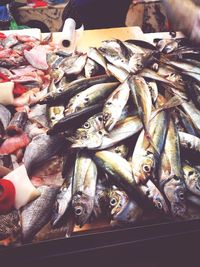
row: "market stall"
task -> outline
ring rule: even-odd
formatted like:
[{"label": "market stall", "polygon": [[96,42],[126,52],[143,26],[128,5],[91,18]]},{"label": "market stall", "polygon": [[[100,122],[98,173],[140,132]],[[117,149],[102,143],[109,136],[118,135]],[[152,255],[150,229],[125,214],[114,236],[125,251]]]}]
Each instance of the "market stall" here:
[{"label": "market stall", "polygon": [[[144,34],[139,27],[120,28],[83,31],[79,29],[75,34],[74,42],[71,47],[63,47],[64,33],[42,34],[38,29],[15,32],[2,32],[0,71],[1,90],[7,91],[0,95],[1,111],[0,153],[1,165],[0,203],[4,197],[8,197],[0,207],[1,262],[10,260],[25,263],[50,260],[55,263],[59,256],[76,262],[76,257],[94,253],[99,258],[106,249],[111,255],[115,254],[115,249],[124,249],[133,245],[139,255],[141,243],[144,247],[145,255],[147,250],[152,253],[151,244],[158,248],[166,240],[172,242],[175,237],[181,243],[182,238],[194,238],[199,236],[199,164],[197,156],[199,155],[199,68],[198,59],[200,50],[178,32],[175,38],[168,33]],[[4,195],[7,182],[10,187],[7,196]],[[193,88],[196,98],[192,97]]]}]

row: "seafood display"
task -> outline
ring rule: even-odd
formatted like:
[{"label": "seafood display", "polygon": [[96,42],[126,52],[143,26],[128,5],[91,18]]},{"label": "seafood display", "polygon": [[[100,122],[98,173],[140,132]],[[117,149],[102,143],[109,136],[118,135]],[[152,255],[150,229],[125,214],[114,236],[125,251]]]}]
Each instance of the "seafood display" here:
[{"label": "seafood display", "polygon": [[169,221],[193,219],[195,214],[190,214],[190,206],[196,209],[196,218],[200,218],[200,169],[199,165],[200,145],[200,49],[185,38],[156,39],[154,44],[140,40],[104,40],[100,47],[89,47],[87,53],[80,51],[68,53],[52,43],[50,39],[39,40],[33,37],[11,34],[7,36],[1,35],[0,44],[0,245],[18,245],[45,240],[71,236],[77,226],[81,228],[102,219],[108,220],[108,227],[121,227],[148,223],[149,216],[155,220]]}]

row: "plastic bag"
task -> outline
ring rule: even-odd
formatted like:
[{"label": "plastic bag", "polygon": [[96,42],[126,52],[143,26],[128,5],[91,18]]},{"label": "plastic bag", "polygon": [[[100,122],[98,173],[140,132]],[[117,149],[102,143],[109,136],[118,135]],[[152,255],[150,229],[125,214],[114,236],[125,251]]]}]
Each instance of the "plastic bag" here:
[{"label": "plastic bag", "polygon": [[14,19],[13,18],[10,22],[9,30],[16,30],[25,29],[29,29],[30,27],[23,25],[18,25]]}]

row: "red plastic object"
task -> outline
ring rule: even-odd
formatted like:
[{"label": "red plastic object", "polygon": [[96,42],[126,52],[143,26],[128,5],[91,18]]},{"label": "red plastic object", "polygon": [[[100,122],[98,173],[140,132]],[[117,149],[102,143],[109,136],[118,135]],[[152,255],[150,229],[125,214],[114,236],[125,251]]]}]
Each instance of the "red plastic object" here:
[{"label": "red plastic object", "polygon": [[10,212],[14,208],[15,200],[15,192],[16,194],[15,188],[12,182],[8,180],[4,179],[0,179],[0,189],[2,192],[0,194],[0,214],[6,214]]},{"label": "red plastic object", "polygon": [[27,92],[26,86],[25,88],[22,84],[18,83],[15,83],[13,91],[14,96],[16,97],[20,96],[24,93]]},{"label": "red plastic object", "polygon": [[0,72],[0,80],[1,84],[3,82],[8,82],[9,80],[8,76],[7,76],[4,74]]}]

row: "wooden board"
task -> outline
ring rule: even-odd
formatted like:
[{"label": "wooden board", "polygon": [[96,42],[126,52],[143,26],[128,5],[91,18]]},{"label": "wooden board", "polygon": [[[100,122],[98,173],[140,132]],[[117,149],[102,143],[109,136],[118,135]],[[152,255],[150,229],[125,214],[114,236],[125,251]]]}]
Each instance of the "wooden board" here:
[{"label": "wooden board", "polygon": [[[140,39],[140,40],[144,38],[144,35],[140,27],[123,27],[119,28],[100,29],[96,30],[87,30],[83,31],[79,30],[76,31],[76,44],[77,50],[85,52],[88,50],[88,47],[98,47],[102,44],[101,43],[103,40],[114,39],[114,38],[122,40],[131,39]],[[64,38],[64,36],[62,32],[56,32],[58,33],[53,33],[53,41],[58,44],[60,44],[62,39]],[[62,49],[69,50],[73,49],[73,48],[73,46],[69,48],[64,48]]]}]

